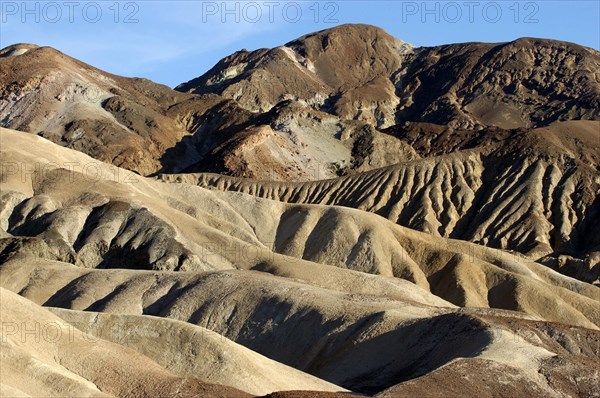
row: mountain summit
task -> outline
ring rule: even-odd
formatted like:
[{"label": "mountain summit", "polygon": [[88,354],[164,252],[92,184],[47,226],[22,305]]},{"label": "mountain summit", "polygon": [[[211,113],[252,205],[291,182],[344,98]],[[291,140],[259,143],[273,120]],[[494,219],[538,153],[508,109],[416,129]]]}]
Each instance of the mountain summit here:
[{"label": "mountain summit", "polygon": [[255,112],[267,111],[280,101],[290,99],[304,102],[323,110],[334,110],[337,115],[345,119],[359,118],[379,125],[388,125],[393,122],[393,107],[397,105],[393,75],[400,69],[408,54],[412,52],[413,47],[391,36],[381,29],[366,25],[343,25],[338,27],[307,35],[279,47],[248,52],[242,51],[225,58],[205,74],[177,87],[179,91],[198,93],[216,93],[234,99],[246,109]]},{"label": "mountain summit", "polygon": [[495,126],[504,128],[539,127],[558,120],[597,118],[600,107],[597,71],[600,66],[600,57],[597,51],[570,43],[539,39],[520,39],[513,42],[496,44],[470,43],[423,48],[415,48],[391,36],[381,29],[366,25],[344,25],[307,35],[280,47],[237,53],[225,58],[205,74],[177,87],[179,91],[198,93],[217,93],[235,100],[248,110],[265,112],[284,99],[301,100],[320,110],[348,119],[364,120],[382,129],[406,121],[416,121],[449,124],[464,128],[480,128],[484,126]]}]

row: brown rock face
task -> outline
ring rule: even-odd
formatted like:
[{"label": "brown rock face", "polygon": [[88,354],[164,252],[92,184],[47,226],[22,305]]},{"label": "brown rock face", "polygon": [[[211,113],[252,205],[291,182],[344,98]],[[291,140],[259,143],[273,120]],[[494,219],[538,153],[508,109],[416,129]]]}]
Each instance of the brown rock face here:
[{"label": "brown rock face", "polygon": [[5,48],[0,55],[0,118],[3,125],[40,135],[64,146],[84,152],[98,159],[147,175],[160,169],[160,157],[167,148],[171,147],[187,132],[166,115],[166,109],[173,104],[184,99],[185,95],[178,94],[166,87],[141,79],[128,79],[106,73],[67,56],[51,48],[27,46],[28,50],[22,53],[23,45]]},{"label": "brown rock face", "polygon": [[600,99],[599,77],[595,71],[600,67],[600,55],[597,51],[570,43],[538,39],[520,39],[510,43],[492,44],[471,43],[421,49],[415,52],[415,57],[407,69],[400,95],[408,101],[400,106],[400,120],[431,122],[465,128],[479,128],[483,126],[495,126],[507,129],[523,127],[541,127],[556,121],[578,119],[598,120]]},{"label": "brown rock face", "polygon": [[238,52],[224,59],[208,72],[200,77],[177,87],[179,91],[198,93],[217,93],[235,100],[246,109],[262,112],[267,111],[282,100],[293,99],[308,103],[316,109],[331,111],[343,119],[356,119],[366,121],[378,127],[394,124],[394,109],[399,100],[396,96],[393,76],[412,52],[413,47],[377,28],[365,25],[344,25],[337,28],[314,33],[273,49],[263,49],[252,52]]},{"label": "brown rock face", "polygon": [[203,76],[178,86],[176,90],[198,93],[217,93],[235,100],[248,110],[265,112],[281,100],[292,98],[308,102],[314,107],[337,115],[344,119],[356,119],[368,122],[376,127],[388,127],[405,121],[447,124],[463,128],[480,128],[485,125],[509,128],[545,126],[557,120],[598,119],[599,113],[600,81],[596,71],[600,68],[600,54],[594,50],[566,42],[528,38],[500,44],[468,43],[426,48],[415,48],[389,35],[382,30],[368,25],[346,25],[305,36],[280,47],[237,53],[224,59]]}]

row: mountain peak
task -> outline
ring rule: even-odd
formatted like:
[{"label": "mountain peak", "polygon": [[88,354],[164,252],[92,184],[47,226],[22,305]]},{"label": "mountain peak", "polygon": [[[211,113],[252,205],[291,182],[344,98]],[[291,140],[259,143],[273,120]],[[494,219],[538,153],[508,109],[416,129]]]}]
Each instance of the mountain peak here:
[{"label": "mountain peak", "polygon": [[413,46],[391,35],[381,28],[375,26],[364,24],[344,24],[335,27],[308,34],[301,37],[286,44],[287,47],[297,47],[302,46],[307,47],[308,52],[321,51],[335,51],[352,49],[361,51],[366,47],[370,47],[377,50],[386,52],[390,50],[399,50],[401,54],[412,50]]},{"label": "mountain peak", "polygon": [[6,47],[0,50],[0,57],[8,57],[21,55],[33,49],[39,48],[39,46],[34,44],[26,43],[18,43]]},{"label": "mountain peak", "polygon": [[306,34],[293,41],[299,40],[303,40],[306,38],[316,36],[347,35],[374,35],[394,37],[381,28],[373,25],[363,24],[342,24],[337,26]]}]

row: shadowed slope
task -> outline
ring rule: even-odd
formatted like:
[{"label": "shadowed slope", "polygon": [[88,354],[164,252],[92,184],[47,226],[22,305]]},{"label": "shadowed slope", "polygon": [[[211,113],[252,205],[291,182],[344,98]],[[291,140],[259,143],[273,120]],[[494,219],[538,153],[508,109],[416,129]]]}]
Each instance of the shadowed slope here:
[{"label": "shadowed slope", "polygon": [[[73,327],[48,311],[5,289],[0,289],[2,308],[0,314],[3,325],[10,325],[10,329],[3,327],[2,344],[2,375],[0,383],[7,394],[25,394],[33,396],[84,396],[107,397],[111,396],[128,397],[169,396],[185,397],[192,395],[201,395],[207,397],[250,397],[236,389],[209,384],[197,379],[179,377],[163,368],[155,362],[133,350],[89,335]],[[24,329],[34,331],[25,334]]]}]

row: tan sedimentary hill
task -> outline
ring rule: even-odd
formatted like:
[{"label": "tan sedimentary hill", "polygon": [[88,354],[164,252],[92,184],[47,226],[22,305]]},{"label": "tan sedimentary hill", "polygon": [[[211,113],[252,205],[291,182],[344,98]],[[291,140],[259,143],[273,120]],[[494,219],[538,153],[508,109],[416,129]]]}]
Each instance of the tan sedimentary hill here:
[{"label": "tan sedimentary hill", "polygon": [[[471,305],[519,310],[557,321],[569,319],[573,323],[590,327],[598,324],[600,315],[595,305],[600,290],[596,287],[558,274],[539,264],[518,256],[465,242],[443,239],[398,226],[374,214],[341,207],[290,204],[257,198],[246,194],[214,191],[192,185],[167,183],[145,178],[97,161],[77,152],[60,148],[42,138],[2,129],[2,154],[4,161],[22,164],[24,170],[35,170],[34,163],[46,164],[33,173],[3,169],[1,226],[12,238],[3,239],[2,258],[7,259],[17,253],[33,253],[37,256],[71,263],[88,268],[126,268],[183,271],[202,271],[256,268],[297,277],[303,267],[313,267],[317,263],[378,275],[405,279],[457,305]],[[82,171],[62,169],[60,164],[94,164],[97,171],[92,177]],[[359,283],[354,273],[352,279],[358,293],[382,288]],[[330,288],[345,282],[332,282],[333,278],[319,282],[321,287]],[[545,302],[561,296],[557,305],[563,310],[547,307]],[[404,290],[392,281],[386,291]]]},{"label": "tan sedimentary hill", "polygon": [[[575,268],[564,271],[589,282],[598,280],[600,243],[598,229],[600,178],[599,172],[600,144],[596,132],[600,127],[600,121],[570,121],[530,131],[513,131],[507,138],[494,131],[503,143],[424,158],[376,170],[329,180],[306,182],[278,182],[244,179],[213,174],[193,174],[161,175],[162,180],[192,184],[224,191],[234,191],[288,203],[317,204],[351,207],[380,215],[400,225],[439,236],[470,241],[487,246],[519,251],[532,259],[542,259],[549,264],[560,255],[582,258]],[[436,153],[436,148],[447,146],[447,140],[455,140],[454,147],[474,139],[469,133],[451,135],[445,131],[436,136],[428,151]]]},{"label": "tan sedimentary hill", "polygon": [[149,358],[129,348],[87,334],[43,308],[5,289],[0,288],[2,332],[2,348],[0,382],[2,396],[10,397],[27,396],[132,397],[163,396],[185,397],[195,395],[210,397],[249,397],[249,395],[233,388],[210,384],[194,378],[185,378],[168,371]]},{"label": "tan sedimentary hill", "polygon": [[[62,263],[22,258],[2,264],[2,284],[36,302],[51,306],[128,315],[130,322],[120,324],[118,336],[135,336],[145,330],[160,330],[160,322],[147,317],[143,323],[131,315],[157,315],[186,322],[210,329],[271,358],[354,390],[372,393],[420,376],[404,388],[417,390],[424,377],[438,378],[436,371],[464,375],[456,362],[478,367],[490,377],[490,382],[476,382],[483,389],[494,389],[497,375],[507,381],[523,382],[535,396],[558,396],[556,391],[574,391],[578,394],[596,393],[599,333],[595,330],[537,321],[515,312],[452,308],[391,299],[380,295],[360,295],[333,291],[305,283],[248,271],[225,271],[209,273],[176,273],[118,270],[85,270]],[[579,383],[568,382],[573,377],[578,377]],[[120,315],[99,315],[107,319]],[[142,346],[142,353],[153,349]]]},{"label": "tan sedimentary hill", "polygon": [[[167,183],[135,175],[33,135],[1,129],[2,162],[22,165],[22,171],[3,167],[1,193],[0,285],[40,305],[102,314],[56,311],[69,322],[93,320],[85,329],[93,333],[93,325],[118,325],[118,331],[104,337],[118,343],[120,336],[146,331],[152,341],[123,343],[179,377],[194,377],[251,391],[262,389],[308,389],[333,390],[337,387],[373,394],[392,387],[414,392],[416,383],[450,378],[446,372],[461,374],[462,358],[476,358],[479,362],[465,364],[527,384],[538,396],[557,396],[557,391],[595,394],[597,369],[600,288],[558,274],[544,266],[506,252],[409,230],[368,212],[335,206],[288,204],[234,192],[211,191],[194,185]],[[178,349],[203,327],[270,359],[260,357],[231,343],[204,346],[207,351]],[[244,360],[278,369],[273,360],[313,376],[286,370],[286,381],[265,377],[256,368],[243,366]],[[218,356],[226,350],[240,360],[221,358],[223,367],[193,365],[201,358]],[[97,171],[93,176],[62,164],[92,164]],[[229,384],[217,370],[234,372]],[[166,338],[171,330],[179,330],[180,339]]]},{"label": "tan sedimentary hill", "polygon": [[207,329],[192,324],[171,319],[140,315],[127,315],[66,310],[58,308],[48,308],[56,315],[87,333],[109,341],[129,347],[152,359],[168,370],[181,377],[199,378],[209,383],[233,387],[254,395],[264,395],[275,391],[290,390],[302,390],[343,392],[344,389],[269,359]]},{"label": "tan sedimentary hill", "polygon": [[[120,270],[86,271],[99,277],[93,287],[117,291],[101,300],[105,306],[102,313],[71,311],[54,308],[44,309],[4,288],[0,289],[1,299],[3,370],[0,382],[3,396],[146,396],[151,395],[225,397],[250,396],[234,389],[209,384],[194,378],[182,378],[187,371],[199,372],[202,362],[171,361],[176,354],[203,361],[212,348],[217,350],[219,363],[228,364],[224,352],[238,356],[244,352],[252,358],[252,367],[241,367],[237,361],[224,369],[213,363],[205,371],[204,376],[219,379],[214,373],[226,369],[229,383],[263,363],[270,372],[284,369],[265,359],[257,361],[259,356],[199,327],[169,319],[184,319],[198,295],[208,298],[212,293],[204,290],[207,286],[191,285],[195,296],[173,297],[175,301],[161,295],[170,291],[158,288],[163,277],[202,280],[211,275],[162,274]],[[467,388],[486,397],[497,396],[497,388],[518,394],[527,393],[536,396],[593,396],[598,393],[597,384],[600,334],[596,331],[543,322],[529,321],[516,313],[499,313],[495,316],[478,312],[458,314],[449,308],[405,305],[399,310],[396,303],[367,296],[330,296],[326,302],[318,295],[310,306],[324,316],[332,311],[352,317],[362,313],[374,314],[354,326],[345,328],[337,322],[335,331],[327,335],[327,350],[312,354],[325,359],[337,347],[345,349],[333,358],[340,363],[349,362],[346,367],[327,372],[330,378],[352,369],[354,374],[366,371],[379,360],[378,377],[351,381],[366,391],[376,391],[385,386],[449,361],[446,365],[421,377],[395,385],[377,396],[388,397],[404,396],[408,393],[421,395],[441,387],[451,396],[459,396]],[[153,311],[163,311],[164,319],[141,315],[121,315],[140,313],[135,305],[124,305],[131,297],[128,291],[135,278],[147,278],[158,285],[147,284],[148,293],[157,288]],[[69,265],[22,258],[20,264],[12,263],[22,271],[44,274],[44,270],[56,272],[56,277],[46,281],[61,282],[85,271]],[[219,329],[216,310],[224,305],[211,299],[205,318],[197,311],[193,322]],[[54,289],[36,276],[37,288],[23,290],[22,294],[39,302]],[[324,393],[303,391],[274,393],[271,397],[308,397],[331,396]],[[286,297],[286,303],[301,303],[317,292],[305,284],[303,296],[291,293]],[[56,300],[45,304],[86,307],[90,299],[69,302],[55,295]],[[240,313],[253,305],[252,296],[243,301],[232,300]],[[261,373],[242,380],[246,387],[270,376]],[[22,335],[22,325],[38,325],[39,339],[34,334]],[[1,281],[17,289],[18,283],[7,275],[3,264]],[[263,287],[271,291],[280,281],[260,278]],[[327,327],[327,318],[313,317],[310,326]],[[348,333],[356,335],[354,344],[349,346],[338,341],[349,337]],[[429,337],[424,345],[415,345],[412,339],[422,340],[426,329]],[[195,342],[203,343],[190,352],[178,345],[189,346]],[[417,358],[417,367],[398,371],[398,367],[416,364],[409,358]],[[285,326],[262,323],[266,327],[281,331]],[[214,280],[218,285],[228,274],[216,274]],[[302,322],[311,319],[310,313],[300,311]],[[78,289],[73,294],[92,293],[94,289]],[[316,385],[304,376],[304,386]],[[290,314],[300,310],[295,304],[290,307]],[[133,294],[137,298],[155,299],[146,295]],[[256,321],[262,315],[254,311],[252,317]],[[385,330],[394,324],[392,336]],[[112,285],[115,277],[121,281],[119,285]],[[285,348],[292,350],[296,346],[288,343]],[[161,346],[165,355],[156,355]],[[435,354],[427,353],[433,344]],[[5,325],[16,325],[16,329],[10,329]],[[335,301],[346,302],[340,307]]]}]

